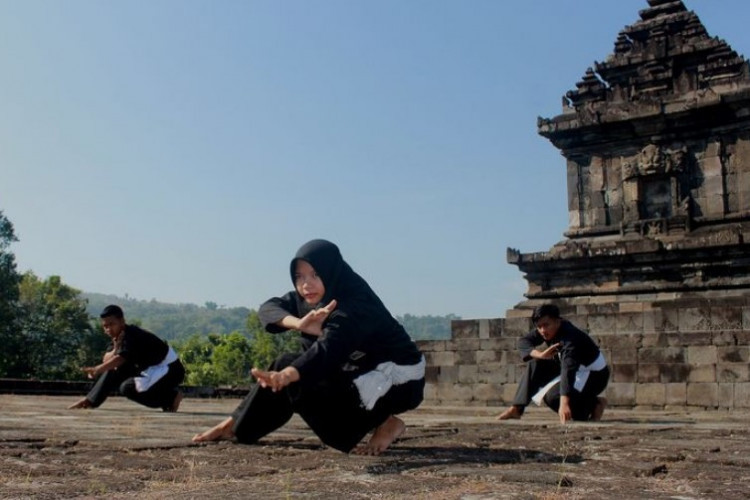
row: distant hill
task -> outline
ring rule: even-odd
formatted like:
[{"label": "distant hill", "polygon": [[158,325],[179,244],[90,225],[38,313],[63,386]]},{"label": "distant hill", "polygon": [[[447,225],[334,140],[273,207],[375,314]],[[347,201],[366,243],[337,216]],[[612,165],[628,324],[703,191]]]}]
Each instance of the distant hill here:
[{"label": "distant hill", "polygon": [[[176,304],[159,302],[154,299],[148,301],[97,293],[84,292],[80,295],[88,301],[87,310],[92,317],[97,317],[105,305],[116,304],[122,307],[128,321],[135,322],[166,340],[181,339],[196,334],[205,336],[211,333],[226,334],[236,331],[246,332],[246,320],[252,310],[244,307],[225,308],[209,302],[202,306],[191,304]],[[396,317],[414,340],[441,340],[451,338],[450,322],[461,317],[451,314],[444,316],[418,316],[408,314]]]},{"label": "distant hill", "polygon": [[148,301],[96,293],[81,293],[88,302],[87,311],[95,318],[107,304],[116,304],[122,307],[128,321],[136,322],[166,340],[181,339],[195,334],[206,335],[210,333],[227,334],[236,331],[246,331],[246,319],[252,310],[244,307],[222,308],[210,302],[203,306],[192,304],[174,304],[159,302],[153,299]]}]

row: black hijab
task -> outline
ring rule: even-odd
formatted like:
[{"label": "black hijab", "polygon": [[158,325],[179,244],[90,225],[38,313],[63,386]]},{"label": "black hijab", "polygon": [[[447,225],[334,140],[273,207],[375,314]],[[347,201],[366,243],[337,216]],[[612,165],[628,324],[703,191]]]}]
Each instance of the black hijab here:
[{"label": "black hijab", "polygon": [[392,317],[378,297],[363,278],[358,275],[344,260],[338,247],[332,242],[321,239],[314,239],[302,245],[290,263],[290,273],[293,284],[295,280],[296,265],[298,260],[303,260],[310,264],[321,279],[325,288],[325,292],[322,302],[313,307],[307,304],[300,295],[296,293],[298,310],[306,312],[314,308],[325,306],[333,299],[337,300],[337,310],[356,316],[361,320],[385,319],[381,316]]},{"label": "black hijab", "polygon": [[[299,250],[289,266],[293,282],[297,261],[301,259],[310,264],[321,279],[325,288],[324,297],[316,307],[325,306],[334,298],[337,302],[336,308],[327,316],[324,326],[325,331],[293,364],[303,379],[314,381],[334,372],[339,374],[343,366],[350,367],[345,370],[346,376],[353,377],[373,369],[380,363],[390,361],[400,364],[416,364],[421,358],[421,354],[404,329],[389,312],[371,288],[343,259],[337,246],[329,241],[317,239],[304,244]],[[296,291],[295,285],[295,293],[297,309],[301,316],[312,309]]]}]

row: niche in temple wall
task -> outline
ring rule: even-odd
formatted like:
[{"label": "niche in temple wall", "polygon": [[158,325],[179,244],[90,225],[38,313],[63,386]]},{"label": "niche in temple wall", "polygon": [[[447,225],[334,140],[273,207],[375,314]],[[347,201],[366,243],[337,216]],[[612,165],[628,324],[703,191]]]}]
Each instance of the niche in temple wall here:
[{"label": "niche in temple wall", "polygon": [[649,144],[629,155],[608,157],[594,155],[569,158],[569,208],[571,224],[571,235],[622,233],[638,233],[645,236],[653,236],[690,230],[691,211],[700,212],[700,207],[693,205],[693,194],[701,184],[701,177],[695,168],[695,158],[684,145],[671,145],[667,147],[655,144]]},{"label": "niche in temple wall", "polygon": [[625,216],[621,223],[621,233],[638,233],[644,236],[657,236],[677,232],[686,232],[690,230],[691,207],[692,203],[689,174],[690,156],[686,147],[682,145],[667,147],[655,144],[647,144],[636,155],[622,159],[622,176],[625,211]]}]

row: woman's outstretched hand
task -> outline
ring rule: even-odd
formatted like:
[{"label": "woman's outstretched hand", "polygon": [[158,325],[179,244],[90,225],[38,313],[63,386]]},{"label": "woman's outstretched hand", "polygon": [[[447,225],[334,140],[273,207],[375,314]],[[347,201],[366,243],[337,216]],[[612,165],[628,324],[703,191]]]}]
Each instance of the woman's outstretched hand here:
[{"label": "woman's outstretched hand", "polygon": [[253,368],[250,373],[257,379],[262,388],[270,388],[273,392],[277,392],[290,384],[299,380],[300,376],[298,371],[296,368],[289,366],[280,371],[266,371]]},{"label": "woman's outstretched hand", "polygon": [[334,298],[324,307],[310,311],[304,317],[300,318],[296,329],[304,333],[319,336],[322,334],[323,324],[332,311],[336,308],[337,302]]}]

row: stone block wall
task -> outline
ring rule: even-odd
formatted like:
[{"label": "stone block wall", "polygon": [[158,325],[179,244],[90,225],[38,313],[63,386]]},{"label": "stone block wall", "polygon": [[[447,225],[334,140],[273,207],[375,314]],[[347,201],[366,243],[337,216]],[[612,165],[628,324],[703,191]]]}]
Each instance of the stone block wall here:
[{"label": "stone block wall", "polygon": [[[598,343],[607,358],[612,373],[606,395],[611,406],[650,408],[654,409],[695,408],[750,409],[750,292],[713,292],[716,296],[695,298],[676,294],[655,294],[649,296],[582,297],[556,301],[564,317],[588,332]],[[430,404],[491,406],[505,406],[511,402],[524,367],[516,349],[517,339],[531,329],[531,314],[538,301],[528,301],[508,311],[505,318],[453,321],[451,340],[418,342],[427,360],[426,402]]]}]

